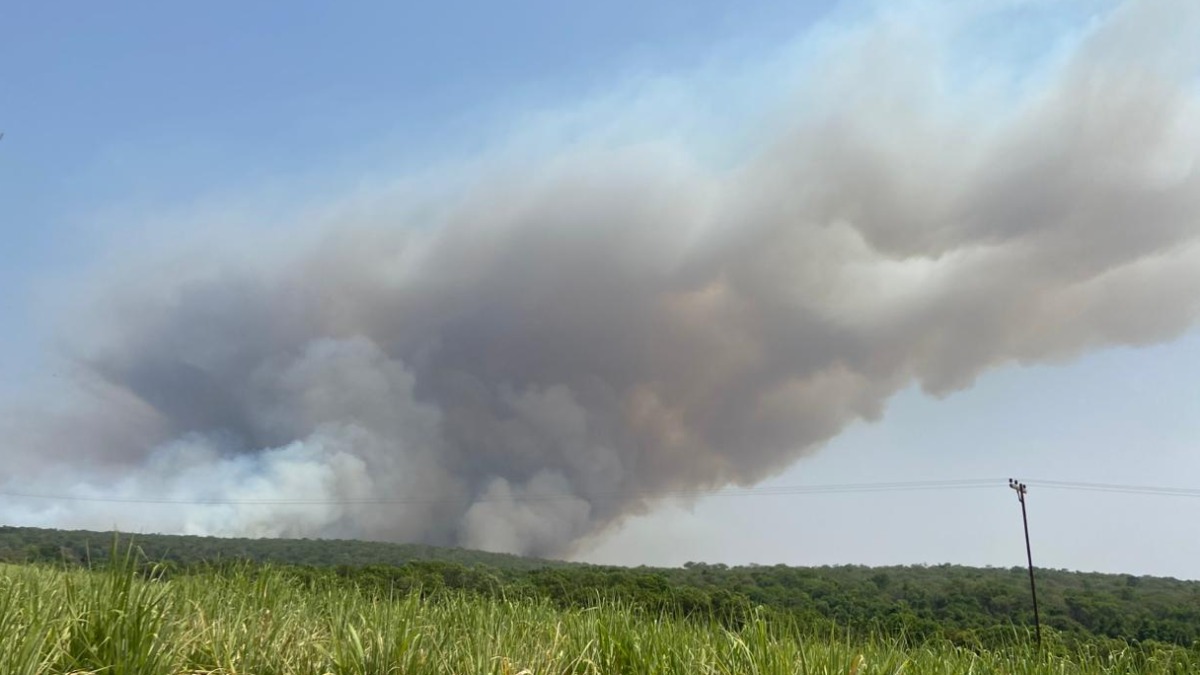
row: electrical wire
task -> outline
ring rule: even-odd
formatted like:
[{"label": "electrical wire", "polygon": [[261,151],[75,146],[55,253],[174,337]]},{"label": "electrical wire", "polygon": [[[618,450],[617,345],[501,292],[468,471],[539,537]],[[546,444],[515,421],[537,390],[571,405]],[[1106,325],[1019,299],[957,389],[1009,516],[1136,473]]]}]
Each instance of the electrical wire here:
[{"label": "electrical wire", "polygon": [[1162,496],[1189,497],[1200,497],[1200,489],[1162,486],[1133,485],[1049,480],[1027,480],[1025,484],[1047,489],[1088,491],[1097,492]]},{"label": "electrical wire", "polygon": [[[340,506],[363,505],[434,505],[456,503],[502,502],[547,502],[582,499],[593,502],[611,500],[640,499],[683,499],[709,497],[749,497],[858,494],[862,493],[990,489],[1003,486],[1007,479],[993,478],[802,485],[762,486],[711,490],[697,489],[657,491],[616,491],[581,494],[569,493],[523,494],[496,496],[485,495],[461,499],[392,497],[326,500],[318,499],[198,499],[113,497],[72,494],[54,494],[0,491],[0,498],[30,499],[55,501],[160,505],[217,506]],[[1047,489],[1195,498],[1200,497],[1200,489],[1162,486],[1134,485],[1036,479],[1024,481],[1027,485]]]},{"label": "electrical wire", "polygon": [[208,500],[156,498],[111,497],[67,494],[52,494],[0,491],[0,497],[62,501],[167,505],[311,505],[318,506],[341,505],[421,505],[468,502],[534,502],[585,499],[592,501],[627,499],[774,496],[816,494],[846,494],[866,492],[915,491],[988,488],[997,486],[999,479],[960,479],[956,480],[808,485],[767,486],[718,490],[618,491],[583,494],[561,493],[491,496],[483,495],[468,500],[415,498],[402,497],[326,500],[292,499],[214,499]]}]

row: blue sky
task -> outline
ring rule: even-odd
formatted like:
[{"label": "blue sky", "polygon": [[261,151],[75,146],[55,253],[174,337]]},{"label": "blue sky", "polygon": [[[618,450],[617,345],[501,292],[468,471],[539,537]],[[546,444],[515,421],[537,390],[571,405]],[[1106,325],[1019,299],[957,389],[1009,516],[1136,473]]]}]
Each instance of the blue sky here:
[{"label": "blue sky", "polygon": [[[1193,333],[1177,342],[1143,349],[1122,348],[1098,352],[1059,367],[1006,368],[986,376],[968,390],[937,400],[910,388],[896,397],[881,422],[855,424],[814,457],[799,462],[769,485],[834,484],[1003,477],[1194,488],[1200,472],[1200,417],[1197,413],[1200,337]],[[1019,507],[1014,495],[1001,484],[994,489],[935,492],[714,498],[693,506],[668,509],[632,523],[623,534],[601,544],[592,556],[604,562],[621,562],[625,549],[636,548],[663,565],[715,558],[745,564],[937,564],[943,562],[1000,566],[1022,566],[1024,552]],[[1200,503],[1194,498],[1031,489],[1028,499],[1035,563],[1045,567],[1199,578],[1200,545],[1190,533],[1200,515]]]},{"label": "blue sky", "polygon": [[[0,297],[21,330],[8,332],[24,354],[36,348],[29,325],[37,322],[35,292],[41,280],[89,263],[100,248],[159,213],[177,213],[202,204],[249,197],[264,202],[282,192],[288,202],[344,191],[367,178],[479,153],[518,126],[526,115],[572,107],[642,79],[675,78],[784,53],[832,20],[846,21],[869,10],[854,2],[732,3],[726,0],[649,2],[615,2],[578,6],[552,2],[514,2],[502,8],[471,1],[417,5],[366,1],[347,8],[314,1],[247,7],[243,3],[213,2],[191,11],[149,2],[71,3],[71,11],[35,2],[7,9],[0,49],[4,80],[0,93],[5,155],[0,167],[0,199],[5,205]],[[971,55],[999,54],[1014,63],[1038,60],[1057,35],[1054,28],[1082,14],[1077,6],[1039,8],[1036,4],[999,13],[993,18],[1004,30],[982,22],[967,34]],[[29,358],[7,352],[0,373],[16,373]],[[753,100],[766,88],[755,82],[743,93]],[[736,86],[744,68],[718,86]],[[969,73],[974,62],[963,58],[961,65]]]},{"label": "blue sky", "polygon": [[477,153],[520,114],[592,96],[606,85],[647,74],[693,70],[725,53],[786,41],[832,8],[822,3],[749,7],[717,2],[599,3],[588,7],[552,2],[519,2],[496,6],[480,2],[410,3],[364,2],[347,7],[317,2],[256,5],[223,1],[188,9],[149,2],[71,3],[70,8],[30,2],[6,9],[0,51],[4,82],[0,88],[0,119],[6,134],[0,172],[0,201],[3,205],[0,295],[18,352],[5,350],[0,373],[15,374],[38,347],[28,323],[36,319],[34,292],[40,281],[92,261],[95,251],[134,226],[127,214],[174,213],[200,203],[278,191],[337,190],[383,172],[419,168],[423,164]]},{"label": "blue sky", "polygon": [[[829,3],[617,2],[600,3],[516,2],[382,3],[207,3],[188,8],[161,3],[24,3],[7,8],[0,29],[0,132],[0,380],[6,397],[19,398],[55,371],[56,309],[90,268],[143,255],[139,241],[184,239],[204,218],[282,222],[307,207],[337,201],[364,185],[480,156],[568,110],[576,114],[637,82],[652,90],[744,88],[745,97],[705,114],[732,129],[756,114],[752,102],[781,96],[771,86],[807,45],[873,8]],[[936,399],[910,387],[894,398],[880,422],[857,424],[770,482],[778,485],[1000,477],[1200,487],[1200,343],[1194,330],[1167,344],[1100,350],[1059,364],[1005,367],[987,374],[967,390]],[[627,564],[679,564],[688,560],[803,564],[955,562],[1004,566],[1022,564],[1018,506],[1000,484],[995,491],[870,495],[712,498],[635,518],[579,555],[586,559]],[[1200,577],[1200,538],[1191,536],[1200,517],[1200,499],[1036,491],[1030,497],[1035,560],[1047,566]],[[1002,72],[1026,74],[1107,3],[1017,3],[966,34],[958,67],[964,77],[1003,58]],[[649,104],[653,128],[671,113]]]}]

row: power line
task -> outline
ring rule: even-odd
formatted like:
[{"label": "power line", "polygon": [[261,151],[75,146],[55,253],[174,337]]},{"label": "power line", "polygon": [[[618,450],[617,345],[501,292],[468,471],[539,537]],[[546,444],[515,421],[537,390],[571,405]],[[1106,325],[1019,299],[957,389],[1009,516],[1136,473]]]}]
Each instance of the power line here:
[{"label": "power line", "polygon": [[[326,500],[312,499],[214,499],[206,500],[162,498],[118,497],[0,491],[0,498],[30,499],[69,502],[202,506],[340,506],[363,505],[429,505],[489,502],[547,502],[582,499],[593,502],[626,499],[656,499],[716,497],[751,497],[855,494],[879,492],[918,492],[977,489],[992,489],[1006,484],[1004,477],[948,480],[769,486],[713,490],[697,489],[657,491],[615,491],[580,494],[574,493],[464,497],[460,499],[394,497]],[[1163,486],[1133,485],[1050,480],[1027,480],[1026,484],[1045,489],[1069,490],[1159,496],[1200,498],[1200,489]]]},{"label": "power line", "polygon": [[1047,489],[1073,490],[1116,493],[1187,497],[1200,497],[1200,489],[1162,486],[1135,485],[1046,480],[1030,480],[1026,483]]},{"label": "power line", "polygon": [[260,499],[222,499],[202,500],[159,498],[134,498],[60,494],[44,494],[6,491],[0,492],[0,497],[79,502],[175,505],[406,505],[491,502],[533,502],[583,499],[597,501],[613,499],[715,497],[745,497],[820,494],[843,494],[873,492],[918,491],[991,488],[996,486],[998,479],[961,479],[957,480],[809,485],[770,486],[719,490],[619,491],[583,494],[564,493],[529,495],[479,496],[468,499],[386,498],[323,500],[289,499],[270,500]]}]

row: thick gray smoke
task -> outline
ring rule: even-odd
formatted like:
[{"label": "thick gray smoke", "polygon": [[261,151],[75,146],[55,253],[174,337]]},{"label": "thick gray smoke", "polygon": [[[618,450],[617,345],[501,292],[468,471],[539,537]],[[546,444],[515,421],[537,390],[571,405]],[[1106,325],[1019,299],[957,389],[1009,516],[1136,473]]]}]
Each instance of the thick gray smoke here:
[{"label": "thick gray smoke", "polygon": [[1200,312],[1200,123],[1194,47],[1156,32],[1185,20],[1149,2],[1118,10],[1003,108],[958,104],[932,70],[873,42],[885,28],[837,51],[828,83],[812,82],[806,108],[749,159],[717,171],[681,159],[681,151],[651,144],[568,154],[517,174],[483,180],[429,219],[347,216],[307,251],[205,269],[171,268],[109,291],[98,321],[80,326],[79,372],[93,402],[80,410],[9,420],[16,451],[0,478],[10,488],[53,485],[71,495],[196,501],[307,500],[318,504],[46,504],[15,500],[4,511],[37,522],[110,525],[124,518],[152,529],[224,534],[363,537],[462,545],[533,554],[558,554],[672,491],[751,484],[777,473],[858,419],[879,417],[890,395],[915,381],[934,394],[964,387],[983,371],[1006,363],[1058,361],[1090,348],[1166,340],[1190,328]]}]

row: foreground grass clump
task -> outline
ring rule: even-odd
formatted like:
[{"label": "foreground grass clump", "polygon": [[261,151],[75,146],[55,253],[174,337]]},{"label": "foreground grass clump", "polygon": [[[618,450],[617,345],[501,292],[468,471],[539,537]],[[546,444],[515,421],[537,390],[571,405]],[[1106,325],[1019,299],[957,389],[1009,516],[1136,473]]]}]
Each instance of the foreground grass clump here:
[{"label": "foreground grass clump", "polygon": [[1200,656],[1183,648],[1125,649],[1104,653],[1088,649],[1067,653],[1039,652],[1015,637],[1012,648],[994,651],[974,651],[942,643],[914,645],[883,638],[862,642],[812,634],[756,616],[736,630],[713,623],[662,618],[615,604],[566,611],[539,600],[508,601],[450,594],[422,598],[419,594],[380,596],[334,581],[304,584],[279,569],[245,567],[159,580],[126,562],[101,571],[28,566],[0,566],[0,674],[83,673],[130,675],[201,673],[214,675],[491,673],[496,674],[749,674],[834,673],[856,675],[886,674],[1200,673]]}]

